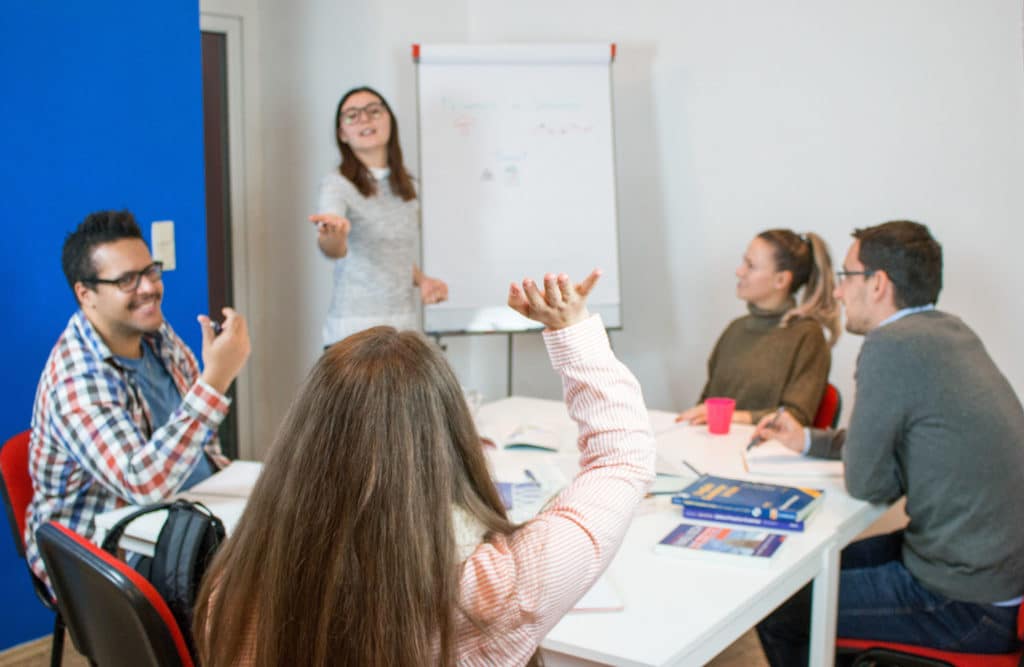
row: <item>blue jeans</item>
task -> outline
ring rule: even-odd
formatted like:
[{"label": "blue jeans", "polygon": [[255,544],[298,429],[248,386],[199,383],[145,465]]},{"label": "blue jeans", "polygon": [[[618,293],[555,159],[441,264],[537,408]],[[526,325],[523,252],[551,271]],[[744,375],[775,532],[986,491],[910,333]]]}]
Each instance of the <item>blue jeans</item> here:
[{"label": "blue jeans", "polygon": [[[902,531],[851,543],[841,555],[837,628],[839,637],[882,640],[922,646],[943,650],[982,653],[1004,653],[1017,649],[1016,624],[1018,607],[1005,607],[956,601],[929,590],[919,584],[903,565],[901,559]],[[811,583],[784,603],[756,627],[766,656],[773,667],[791,667],[807,664],[811,606]],[[1006,597],[1011,597],[1016,591],[1007,591]]]}]

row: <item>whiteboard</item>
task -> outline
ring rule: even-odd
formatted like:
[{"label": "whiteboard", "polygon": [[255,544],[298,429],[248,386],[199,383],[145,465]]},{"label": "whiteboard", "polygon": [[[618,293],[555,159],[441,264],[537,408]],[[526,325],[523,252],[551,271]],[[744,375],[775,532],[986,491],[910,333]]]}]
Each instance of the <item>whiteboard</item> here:
[{"label": "whiteboard", "polygon": [[423,271],[448,282],[449,301],[424,307],[424,330],[430,333],[523,331],[542,328],[506,306],[509,284],[530,277],[540,282],[546,272],[566,272],[577,282],[599,267],[604,273],[588,300],[589,311],[601,314],[607,327],[621,327],[618,244],[610,66],[613,46],[607,43],[578,45],[422,45],[413,48],[419,57],[417,70]]}]

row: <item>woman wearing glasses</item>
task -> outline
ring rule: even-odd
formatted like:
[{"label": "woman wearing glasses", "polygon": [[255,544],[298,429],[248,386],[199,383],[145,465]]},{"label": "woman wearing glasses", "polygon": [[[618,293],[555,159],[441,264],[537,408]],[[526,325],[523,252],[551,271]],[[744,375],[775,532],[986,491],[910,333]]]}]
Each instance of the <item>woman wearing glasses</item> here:
[{"label": "woman wearing glasses", "polygon": [[[738,298],[747,302],[748,314],[731,322],[717,342],[708,362],[709,377],[697,405],[679,414],[677,420],[700,424],[706,421],[705,399],[714,396],[732,397],[737,402],[733,422],[756,423],[764,416],[783,405],[801,424],[811,423],[826,386],[831,362],[830,347],[835,344],[840,332],[839,309],[833,295],[834,282],[831,259],[825,242],[814,233],[799,235],[789,229],[771,229],[758,234],[750,243],[736,272]],[[798,306],[796,298],[802,288],[802,297]],[[829,331],[828,343],[822,329]]]},{"label": "woman wearing glasses", "polygon": [[323,331],[325,347],[371,326],[386,324],[401,329],[418,329],[418,298],[428,305],[447,299],[447,286],[443,281],[424,275],[418,267],[420,238],[417,194],[411,177],[404,166],[396,121],[385,99],[371,88],[361,87],[349,91],[340,99],[335,116],[335,138],[342,157],[339,167],[321,180],[318,213],[309,217],[318,230],[318,245],[325,256],[334,260],[333,294]]}]

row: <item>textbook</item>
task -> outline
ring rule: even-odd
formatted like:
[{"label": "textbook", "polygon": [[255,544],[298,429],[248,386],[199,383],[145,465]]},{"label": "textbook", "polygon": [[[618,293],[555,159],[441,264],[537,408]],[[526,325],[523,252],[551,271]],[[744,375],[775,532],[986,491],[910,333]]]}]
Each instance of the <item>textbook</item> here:
[{"label": "textbook", "polygon": [[704,554],[711,554],[713,558],[731,559],[738,562],[757,563],[768,563],[786,539],[785,535],[763,530],[710,526],[681,523],[654,547],[656,553],[685,558],[700,557]]},{"label": "textbook", "polygon": [[530,462],[528,467],[524,464],[523,455],[509,452],[492,451],[487,456],[491,474],[510,520],[517,523],[528,521],[541,511],[548,502],[569,483],[569,479],[557,463],[545,460]]},{"label": "textbook", "polygon": [[764,517],[755,517],[748,514],[695,507],[683,506],[682,511],[682,517],[700,520],[751,526],[794,532],[802,532],[804,528],[804,521],[775,520]]},{"label": "textbook", "polygon": [[505,450],[517,450],[555,452],[560,452],[559,435],[552,429],[537,425],[527,424],[519,425],[506,435],[502,436],[490,435],[481,432],[481,440],[485,445]]},{"label": "textbook", "polygon": [[703,475],[685,489],[672,498],[672,502],[683,506],[744,514],[757,518],[765,517],[772,520],[803,521],[819,505],[824,493],[822,489],[802,488],[707,475]]}]

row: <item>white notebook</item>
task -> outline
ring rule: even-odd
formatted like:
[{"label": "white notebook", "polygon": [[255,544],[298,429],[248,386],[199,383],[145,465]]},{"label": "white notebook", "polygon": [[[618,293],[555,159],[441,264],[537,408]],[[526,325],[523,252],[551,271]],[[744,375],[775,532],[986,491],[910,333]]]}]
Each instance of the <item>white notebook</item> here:
[{"label": "white notebook", "polygon": [[754,474],[794,477],[805,476],[842,476],[844,471],[842,461],[805,456],[791,450],[775,439],[766,441],[743,453],[744,466],[747,471]]}]

